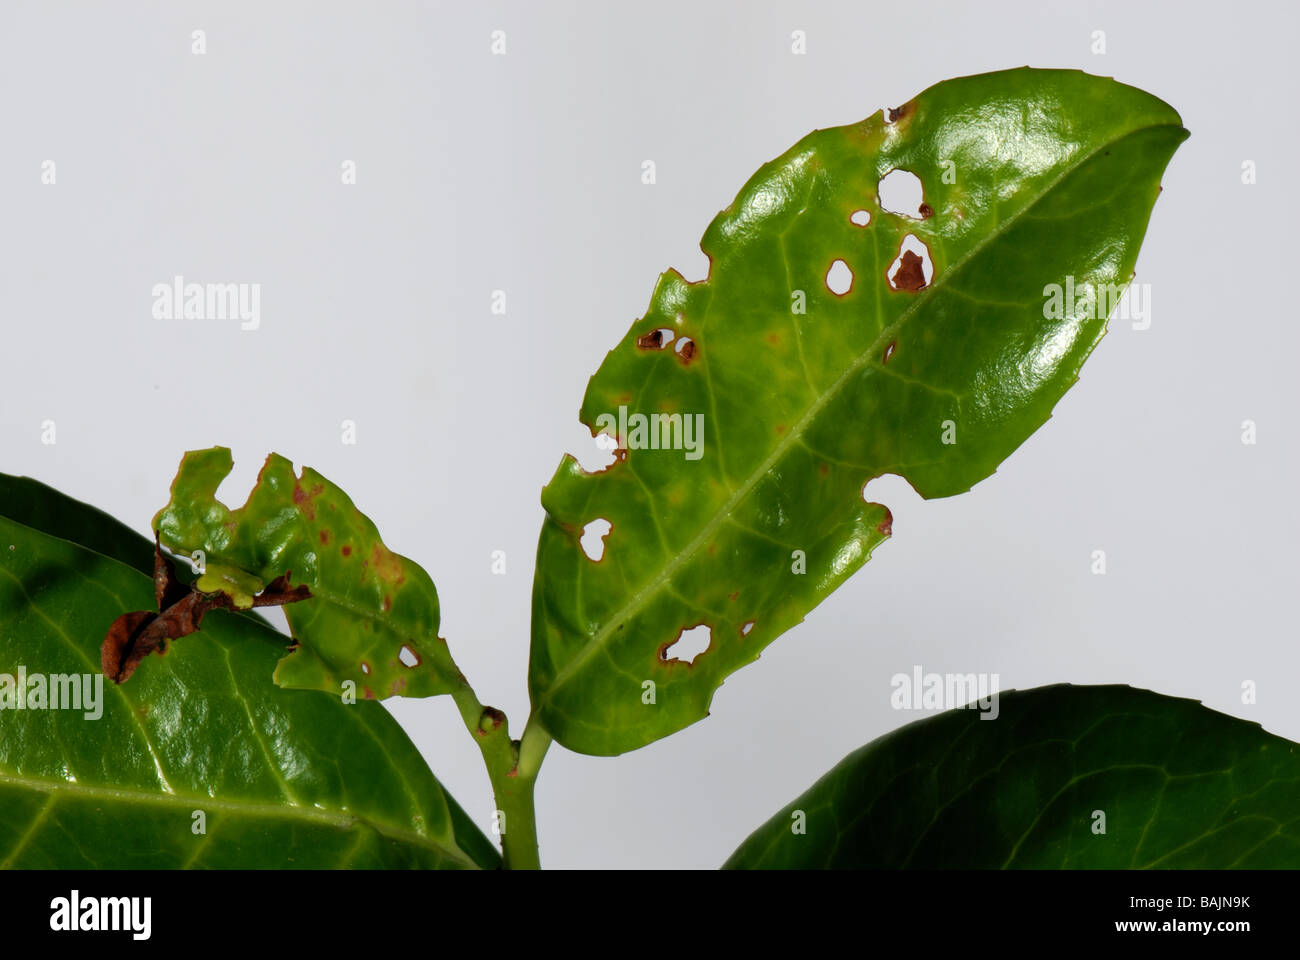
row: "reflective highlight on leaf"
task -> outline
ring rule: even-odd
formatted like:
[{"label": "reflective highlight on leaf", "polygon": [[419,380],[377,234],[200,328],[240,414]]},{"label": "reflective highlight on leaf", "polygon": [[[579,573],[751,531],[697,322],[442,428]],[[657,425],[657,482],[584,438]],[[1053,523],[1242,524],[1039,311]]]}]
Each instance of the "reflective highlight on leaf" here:
[{"label": "reflective highlight on leaf", "polygon": [[726,863],[730,868],[1199,868],[1300,868],[1300,746],[1192,701],[1121,686],[1086,687],[1059,685],[1001,694],[997,720],[984,720],[976,710],[958,709],[907,725],[855,751],[754,833]]}]

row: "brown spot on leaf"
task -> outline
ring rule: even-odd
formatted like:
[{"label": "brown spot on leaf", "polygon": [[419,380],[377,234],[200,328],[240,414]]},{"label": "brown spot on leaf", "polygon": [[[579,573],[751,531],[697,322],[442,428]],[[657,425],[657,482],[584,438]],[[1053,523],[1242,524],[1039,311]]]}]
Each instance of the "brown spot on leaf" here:
[{"label": "brown spot on leaf", "polygon": [[887,109],[885,117],[886,122],[890,124],[896,123],[909,117],[915,108],[915,101],[909,101],[899,107]]},{"label": "brown spot on leaf", "polygon": [[330,540],[330,531],[322,529],[319,534],[320,543],[324,546],[329,544]]},{"label": "brown spot on leaf", "polygon": [[823,477],[827,476],[829,473],[829,465],[823,462],[819,464],[818,469],[819,475]]},{"label": "brown spot on leaf", "polygon": [[640,349],[645,350],[661,350],[663,347],[663,337],[661,329],[656,329],[639,337],[636,342],[636,346]]},{"label": "brown spot on leaf", "polygon": [[882,356],[882,365],[887,364],[892,357],[896,349],[897,343],[896,341],[891,341],[886,347]]},{"label": "brown spot on leaf", "polygon": [[689,338],[683,338],[679,341],[676,351],[678,357],[684,365],[688,365],[695,357],[697,353],[697,348],[695,342]]},{"label": "brown spot on leaf", "polygon": [[391,598],[389,595],[385,595],[382,600],[382,608],[384,612],[390,612],[392,604]]},{"label": "brown spot on leaf", "polygon": [[886,515],[877,526],[877,531],[885,536],[892,536],[892,513],[886,510]]},{"label": "brown spot on leaf", "polygon": [[341,554],[345,557],[349,557],[352,553],[352,547],[348,544],[344,544],[341,548]]},{"label": "brown spot on leaf", "polygon": [[902,254],[898,269],[890,281],[894,289],[911,292],[922,290],[926,285],[923,266],[924,260],[912,250],[905,250]]},{"label": "brown spot on leaf", "polygon": [[376,575],[383,581],[398,584],[404,581],[401,558],[387,549],[383,544],[377,543],[372,549],[371,560]]},{"label": "brown spot on leaf", "polygon": [[320,495],[323,490],[323,485],[319,483],[313,486],[310,492],[303,490],[298,480],[295,480],[292,495],[293,503],[299,507],[309,520],[315,520],[315,511],[314,498]]},{"label": "brown spot on leaf", "polygon": [[919,215],[922,220],[930,218],[934,215],[934,209],[927,203],[922,203],[919,208]]}]

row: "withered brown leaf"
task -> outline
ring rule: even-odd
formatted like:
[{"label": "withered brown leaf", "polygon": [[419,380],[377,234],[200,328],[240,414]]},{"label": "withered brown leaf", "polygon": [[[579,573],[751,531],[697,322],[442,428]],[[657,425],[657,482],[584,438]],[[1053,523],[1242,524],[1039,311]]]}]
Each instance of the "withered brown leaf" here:
[{"label": "withered brown leaf", "polygon": [[[199,630],[204,614],[213,609],[237,609],[232,599],[223,592],[206,593],[185,585],[176,575],[174,563],[163,553],[155,535],[155,594],[158,611],[135,611],[122,614],[110,625],[101,648],[101,664],[104,675],[119,685],[129,678],[143,659],[155,651],[165,654],[167,642],[186,636]],[[291,571],[287,571],[271,581],[253,600],[253,607],[286,604],[311,598],[307,585],[290,586]]]}]

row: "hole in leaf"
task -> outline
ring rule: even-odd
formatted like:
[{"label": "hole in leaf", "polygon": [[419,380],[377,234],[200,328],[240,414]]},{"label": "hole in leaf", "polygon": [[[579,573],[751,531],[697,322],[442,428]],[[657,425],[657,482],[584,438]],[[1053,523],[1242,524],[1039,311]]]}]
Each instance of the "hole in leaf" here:
[{"label": "hole in leaf", "polygon": [[598,473],[607,469],[620,459],[617,439],[604,431],[593,436],[589,428],[579,422],[576,429],[574,441],[569,447],[569,451],[578,462],[582,469],[588,473]]},{"label": "hole in leaf", "polygon": [[884,119],[887,124],[894,124],[908,115],[914,107],[914,102],[910,101],[899,107],[886,108],[882,111],[884,115]]},{"label": "hole in leaf", "polygon": [[676,335],[671,328],[663,327],[651,331],[638,338],[637,347],[643,350],[660,350],[673,341]]},{"label": "hole in leaf", "polygon": [[854,276],[852,271],[844,260],[836,259],[832,263],[826,275],[825,281],[828,289],[837,296],[842,296],[848,293],[852,288]]},{"label": "hole in leaf", "polygon": [[[693,664],[698,657],[707,651],[711,644],[711,629],[704,623],[691,628],[685,628],[680,632],[675,640],[660,649],[660,659],[667,661],[675,660]],[[668,651],[672,651],[671,657]]]},{"label": "hole in leaf", "polygon": [[368,663],[363,661],[361,664],[361,670],[363,674],[369,675],[371,671]]},{"label": "hole in leaf", "polygon": [[891,341],[885,349],[882,358],[882,365],[887,364],[895,352],[897,345],[897,341]]},{"label": "hole in leaf", "polygon": [[690,337],[682,337],[677,340],[675,351],[684,364],[689,364],[698,351],[695,343]]},{"label": "hole in leaf", "polygon": [[256,457],[244,458],[234,458],[232,469],[219,483],[214,494],[214,499],[232,509],[244,504],[257,483],[262,464]]},{"label": "hole in leaf", "polygon": [[747,636],[752,630],[756,622],[755,620],[749,620],[740,627],[740,634],[743,636]]},{"label": "hole in leaf", "polygon": [[850,218],[850,222],[857,226],[864,227],[870,224],[870,213],[864,209],[859,209],[851,214]]},{"label": "hole in leaf", "polygon": [[600,562],[603,558],[605,547],[605,538],[612,529],[612,523],[605,518],[598,518],[585,525],[580,540],[581,547],[586,556],[594,562]]},{"label": "hole in leaf", "polygon": [[403,644],[399,652],[399,661],[405,666],[409,668],[417,666],[421,662],[419,656],[407,645]]},{"label": "hole in leaf", "polygon": [[933,211],[923,203],[923,190],[921,181],[917,175],[907,170],[893,169],[880,179],[878,186],[878,198],[881,208],[890,213],[912,219],[925,219]]},{"label": "hole in leaf", "polygon": [[900,245],[899,254],[887,270],[887,277],[891,286],[895,290],[914,292],[925,288],[931,283],[934,273],[933,262],[927,245],[913,234],[907,234]]},{"label": "hole in leaf", "polygon": [[881,506],[888,503],[884,516],[877,526],[878,532],[888,535],[892,534],[892,525],[900,514],[906,523],[908,517],[923,517],[927,508],[926,502],[906,478],[897,474],[886,473],[868,480],[863,486],[862,498],[866,503]]}]

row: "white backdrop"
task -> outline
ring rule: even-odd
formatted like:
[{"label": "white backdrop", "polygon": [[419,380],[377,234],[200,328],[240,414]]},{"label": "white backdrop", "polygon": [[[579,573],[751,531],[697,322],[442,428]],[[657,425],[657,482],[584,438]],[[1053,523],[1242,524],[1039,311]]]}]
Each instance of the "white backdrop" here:
[{"label": "white backdrop", "polygon": [[[699,236],[752,172],[812,129],[856,121],[948,77],[1021,65],[1078,67],[1144,88],[1175,105],[1193,135],[1172,159],[1137,268],[1151,292],[1151,328],[1116,322],[1051,421],[989,479],[961,498],[924,503],[902,481],[877,481],[871,495],[894,509],[894,535],[864,570],[716,694],[709,720],[617,760],[551,750],[537,789],[545,866],[717,866],[749,832],[853,748],[916,717],[891,710],[889,677],[913,669],[999,673],[1003,689],[1055,682],[1123,682],[1190,697],[1300,740],[1294,595],[1297,570],[1295,363],[1300,334],[1285,284],[1294,271],[1296,18],[1290,4],[1105,3],[440,3],[132,2],[94,4],[6,2],[0,8],[0,295],[2,299],[0,471],[37,477],[147,530],[185,449],[231,445],[237,466],[222,495],[240,504],[268,450],[313,466],[347,490],[396,550],[425,565],[440,589],[444,634],[479,695],[522,726],[538,495],[563,453],[585,444],[576,414],[587,378],[644,308],[661,269],[704,276]],[[448,700],[389,702],[437,774],[487,830],[493,805],[478,754]],[[197,282],[260,283],[262,322],[155,320],[151,288],[178,275]],[[507,575],[491,574],[491,551],[506,551]],[[1256,422],[1258,443],[1242,444],[1242,421]],[[491,313],[493,290],[506,291],[506,314]],[[356,422],[356,444],[342,443],[341,421]],[[493,30],[505,31],[506,55],[491,53]],[[805,31],[807,54],[791,53],[794,30]],[[1106,575],[1090,572],[1097,549],[1107,552]],[[656,162],[656,184],[641,183],[644,160]],[[1258,703],[1241,702],[1245,681],[1257,683]],[[193,31],[205,31],[206,53],[192,53]],[[1243,184],[1243,162],[1255,163],[1257,183]]]}]

